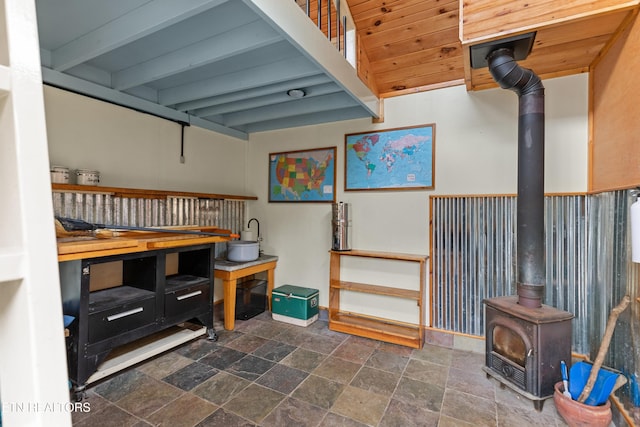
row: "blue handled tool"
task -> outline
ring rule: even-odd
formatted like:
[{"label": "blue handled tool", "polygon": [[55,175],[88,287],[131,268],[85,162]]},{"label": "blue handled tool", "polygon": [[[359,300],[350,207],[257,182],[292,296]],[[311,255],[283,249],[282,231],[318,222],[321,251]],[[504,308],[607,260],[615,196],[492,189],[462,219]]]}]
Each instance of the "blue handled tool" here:
[{"label": "blue handled tool", "polygon": [[572,399],[572,396],[569,390],[568,376],[566,364],[564,361],[560,361],[561,367],[561,372],[563,383],[564,390],[563,391],[563,395],[571,399]]}]

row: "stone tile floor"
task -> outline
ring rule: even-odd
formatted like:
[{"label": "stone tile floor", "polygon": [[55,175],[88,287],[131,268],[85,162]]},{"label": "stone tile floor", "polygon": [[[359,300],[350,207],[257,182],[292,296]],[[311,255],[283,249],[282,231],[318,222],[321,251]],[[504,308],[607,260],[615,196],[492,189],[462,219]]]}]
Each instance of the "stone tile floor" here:
[{"label": "stone tile floor", "polygon": [[330,331],[325,321],[318,321],[305,328],[276,321],[266,312],[250,320],[237,322],[235,331],[224,331],[221,322],[215,322],[219,338],[216,343],[203,338],[191,342],[88,387],[86,400],[91,411],[73,413],[74,426],[220,426],[320,426],[399,426],[437,426],[446,427],[479,426],[567,426],[556,411],[552,398],[546,401],[541,412],[535,411],[532,403],[511,390],[502,388],[482,372],[484,355],[426,344],[422,349],[417,350]]}]

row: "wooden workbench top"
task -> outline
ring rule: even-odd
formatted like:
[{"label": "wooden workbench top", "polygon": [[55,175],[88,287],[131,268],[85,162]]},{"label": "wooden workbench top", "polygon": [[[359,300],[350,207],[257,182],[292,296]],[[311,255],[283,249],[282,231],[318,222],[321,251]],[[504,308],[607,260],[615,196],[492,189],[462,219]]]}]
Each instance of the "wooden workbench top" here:
[{"label": "wooden workbench top", "polygon": [[[173,234],[158,232],[126,232],[117,237],[103,238],[87,236],[57,238],[58,256],[58,262],[115,255],[160,249],[216,243],[229,241],[231,237],[188,234]],[[218,229],[212,230],[203,228],[202,231],[224,233],[228,231]]]}]

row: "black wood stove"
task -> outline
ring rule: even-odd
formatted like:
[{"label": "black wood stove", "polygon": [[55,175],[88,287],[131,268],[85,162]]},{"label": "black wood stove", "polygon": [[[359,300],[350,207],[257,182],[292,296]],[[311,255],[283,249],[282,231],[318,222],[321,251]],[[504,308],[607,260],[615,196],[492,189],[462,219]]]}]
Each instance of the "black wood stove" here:
[{"label": "black wood stove", "polygon": [[518,147],[517,257],[517,296],[500,297],[484,300],[486,311],[486,365],[484,369],[487,374],[533,401],[536,409],[541,410],[545,399],[553,396],[555,382],[561,380],[560,361],[571,362],[572,314],[542,304],[545,283],[544,212],[544,87],[539,77],[533,72],[518,65],[515,59],[525,59],[531,49],[535,33],[531,33],[472,47],[472,66],[476,68],[488,67],[495,80],[502,88],[513,90],[519,97]]},{"label": "black wood stove", "polygon": [[485,372],[510,388],[532,400],[536,409],[541,410],[544,399],[552,397],[554,392],[554,384],[561,379],[560,364],[561,359],[570,364],[571,356],[572,314],[543,304],[538,308],[528,308],[518,303],[518,297],[509,296],[484,300],[486,311],[486,361]]}]

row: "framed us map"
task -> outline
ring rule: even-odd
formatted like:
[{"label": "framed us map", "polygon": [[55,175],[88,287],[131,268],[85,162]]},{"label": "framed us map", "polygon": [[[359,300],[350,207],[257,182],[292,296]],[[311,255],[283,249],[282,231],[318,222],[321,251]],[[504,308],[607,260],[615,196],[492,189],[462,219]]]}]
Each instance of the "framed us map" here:
[{"label": "framed us map", "polygon": [[292,151],[269,154],[269,202],[319,202],[334,203],[336,198],[335,192],[336,172],[335,162],[336,156],[336,147],[328,147],[298,151]]},{"label": "framed us map", "polygon": [[398,128],[364,133],[349,134],[345,135],[345,191],[380,190],[407,190],[434,189],[435,124],[418,126]]}]

